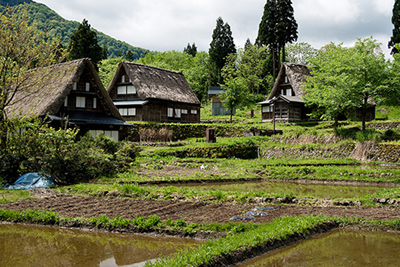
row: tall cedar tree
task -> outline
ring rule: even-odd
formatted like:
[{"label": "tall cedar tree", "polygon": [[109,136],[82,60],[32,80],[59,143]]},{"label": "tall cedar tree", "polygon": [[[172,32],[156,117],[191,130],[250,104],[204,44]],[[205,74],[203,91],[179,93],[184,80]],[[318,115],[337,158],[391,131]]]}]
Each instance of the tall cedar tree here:
[{"label": "tall cedar tree", "polygon": [[392,55],[397,53],[399,52],[397,48],[396,49],[396,44],[400,43],[400,0],[395,0],[394,6],[393,9],[392,22],[394,26],[393,33],[393,35],[390,40],[388,44],[388,49],[392,48],[391,53]]},{"label": "tall cedar tree", "polygon": [[228,23],[224,23],[223,19],[220,16],[217,20],[216,28],[214,29],[212,37],[212,41],[210,44],[209,52],[210,62],[210,67],[211,85],[223,84],[223,79],[221,75],[221,71],[224,66],[226,62],[226,58],[229,54],[236,53],[236,50],[230,27]]},{"label": "tall cedar tree", "polygon": [[92,30],[90,25],[86,19],[85,18],[78,28],[71,37],[71,40],[68,46],[69,55],[68,56],[68,60],[72,60],[84,58],[90,58],[97,70],[98,68],[98,63],[102,60],[104,56],[103,49],[99,46],[96,32]]},{"label": "tall cedar tree", "polygon": [[277,34],[278,32],[278,40],[279,50],[283,52],[281,53],[282,57],[282,62],[285,62],[285,45],[288,43],[292,43],[297,41],[298,37],[297,31],[298,29],[298,25],[294,17],[294,10],[292,6],[292,0],[278,0],[278,26],[277,24],[278,29]]},{"label": "tall cedar tree", "polygon": [[256,44],[261,45],[267,45],[270,47],[272,55],[272,74],[275,79],[280,63],[280,53],[282,50],[282,59],[284,60],[285,47],[286,43],[290,43],[297,40],[297,30],[298,26],[294,16],[294,11],[291,0],[267,0],[264,10],[263,16],[259,26],[259,30]]},{"label": "tall cedar tree", "polygon": [[188,44],[186,48],[184,48],[184,52],[195,57],[197,53],[197,48],[194,42],[191,46],[188,42]]}]

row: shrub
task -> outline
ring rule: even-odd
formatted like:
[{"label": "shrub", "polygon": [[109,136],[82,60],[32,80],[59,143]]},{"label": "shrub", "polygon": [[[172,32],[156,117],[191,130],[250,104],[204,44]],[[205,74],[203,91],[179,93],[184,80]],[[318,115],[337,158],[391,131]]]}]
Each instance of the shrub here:
[{"label": "shrub", "polygon": [[18,175],[29,172],[40,172],[52,176],[57,184],[71,184],[79,182],[84,182],[97,177],[100,175],[105,175],[127,170],[135,160],[137,151],[133,145],[123,142],[116,142],[104,135],[100,135],[94,138],[87,134],[77,141],[79,129],[56,130],[50,127],[38,119],[33,121],[19,121],[13,124],[13,127],[7,141],[6,148],[0,154],[0,177],[4,177],[7,183],[14,183]]}]

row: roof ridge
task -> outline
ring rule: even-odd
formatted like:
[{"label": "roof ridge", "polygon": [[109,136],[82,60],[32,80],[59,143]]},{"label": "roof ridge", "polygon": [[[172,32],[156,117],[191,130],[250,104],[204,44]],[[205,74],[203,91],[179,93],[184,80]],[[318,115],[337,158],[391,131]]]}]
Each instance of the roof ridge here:
[{"label": "roof ridge", "polygon": [[124,62],[126,61],[122,62],[123,64],[132,65],[136,65],[140,66],[147,67],[163,71],[170,72],[175,74],[179,74],[183,75],[183,73],[162,68],[149,65],[133,62]]}]

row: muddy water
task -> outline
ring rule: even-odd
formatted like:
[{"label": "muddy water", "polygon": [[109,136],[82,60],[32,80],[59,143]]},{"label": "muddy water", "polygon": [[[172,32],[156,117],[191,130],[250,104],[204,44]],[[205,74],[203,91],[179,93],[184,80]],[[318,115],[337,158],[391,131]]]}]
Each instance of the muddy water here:
[{"label": "muddy water", "polygon": [[181,249],[195,249],[200,243],[200,241],[189,239],[154,237],[135,235],[108,233],[46,227],[4,224],[0,224],[0,266],[83,266],[87,267],[96,266],[104,267],[119,266],[143,266],[146,261],[152,260],[160,257],[160,255],[166,256]]},{"label": "muddy water", "polygon": [[388,185],[384,186],[371,185],[365,184],[357,186],[353,185],[351,186],[316,184],[301,184],[293,182],[265,181],[258,182],[225,183],[201,184],[190,184],[174,185],[176,186],[189,187],[197,189],[210,190],[216,190],[238,192],[242,192],[242,193],[251,191],[256,192],[264,192],[274,194],[293,194],[298,197],[313,196],[323,198],[352,198],[374,193],[379,190],[390,187]]},{"label": "muddy water", "polygon": [[347,230],[335,230],[335,231],[316,236],[312,238],[269,253],[238,265],[241,267],[271,266],[279,267],[280,266],[360,266],[364,267],[371,266],[383,266],[387,267],[394,266],[400,266],[400,232],[394,232],[390,233]]}]

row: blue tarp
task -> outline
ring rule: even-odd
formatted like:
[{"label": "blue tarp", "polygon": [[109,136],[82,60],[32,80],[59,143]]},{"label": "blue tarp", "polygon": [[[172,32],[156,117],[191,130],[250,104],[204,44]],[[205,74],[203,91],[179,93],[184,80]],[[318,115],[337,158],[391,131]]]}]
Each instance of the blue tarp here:
[{"label": "blue tarp", "polygon": [[41,174],[37,173],[28,173],[19,177],[16,182],[12,185],[5,185],[4,188],[7,189],[21,189],[25,190],[37,188],[48,188],[53,185],[54,185],[53,179],[51,177],[47,177]]}]

